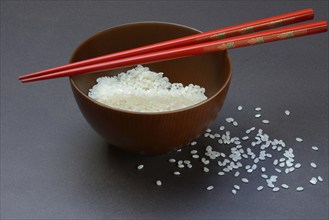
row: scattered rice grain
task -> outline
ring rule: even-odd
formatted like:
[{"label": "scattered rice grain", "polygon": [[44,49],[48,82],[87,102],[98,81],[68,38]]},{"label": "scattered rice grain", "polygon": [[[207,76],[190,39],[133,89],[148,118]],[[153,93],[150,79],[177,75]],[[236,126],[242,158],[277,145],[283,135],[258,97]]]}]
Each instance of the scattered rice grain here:
[{"label": "scattered rice grain", "polygon": [[240,187],[241,186],[237,185],[232,186],[237,190],[241,189],[240,188]]},{"label": "scattered rice grain", "polygon": [[240,139],[244,140],[248,140],[250,138],[247,136],[245,136]]},{"label": "scattered rice grain", "polygon": [[298,137],[296,139],[297,142],[302,142],[304,140],[302,138]]},{"label": "scattered rice grain", "polygon": [[303,191],[305,189],[302,187],[297,187],[296,190],[299,191]]},{"label": "scattered rice grain", "polygon": [[142,165],[139,165],[138,164],[137,169],[140,170],[144,168],[144,165],[140,164]]},{"label": "scattered rice grain", "polygon": [[242,178],[241,181],[245,183],[248,183],[250,181],[246,178]]},{"label": "scattered rice grain", "polygon": [[290,187],[286,184],[281,184],[281,187],[285,189],[288,189]]},{"label": "scattered rice grain", "polygon": [[276,192],[280,190],[280,188],[279,187],[275,187],[271,190],[275,192]]},{"label": "scattered rice grain", "polygon": [[172,158],[168,160],[170,163],[175,163],[176,161],[176,160]]},{"label": "scattered rice grain", "polygon": [[317,179],[318,178],[312,177],[309,182],[314,185],[317,183]]},{"label": "scattered rice grain", "polygon": [[180,175],[180,172],[178,171],[176,171],[172,173],[175,175]]},{"label": "scattered rice grain", "polygon": [[239,170],[238,172],[237,170],[234,175],[236,177],[238,177],[240,174]]},{"label": "scattered rice grain", "polygon": [[301,164],[300,163],[296,163],[294,167],[297,169],[301,167]]},{"label": "scattered rice grain", "polygon": [[275,171],[279,173],[283,172],[280,170],[281,169],[275,168]]},{"label": "scattered rice grain", "polygon": [[226,121],[226,122],[230,123],[234,121],[235,120],[231,117],[229,117],[225,119]]},{"label": "scattered rice grain", "polygon": [[207,189],[209,191],[214,189],[214,186],[208,186]]},{"label": "scattered rice grain", "polygon": [[316,146],[312,146],[312,150],[317,151],[318,151],[318,147]]}]

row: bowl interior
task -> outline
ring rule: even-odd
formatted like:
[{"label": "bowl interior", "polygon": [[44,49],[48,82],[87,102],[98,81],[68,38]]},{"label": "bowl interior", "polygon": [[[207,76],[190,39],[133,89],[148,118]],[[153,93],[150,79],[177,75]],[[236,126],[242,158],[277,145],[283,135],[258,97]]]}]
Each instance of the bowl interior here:
[{"label": "bowl interior", "polygon": [[[163,41],[194,34],[200,31],[184,26],[169,23],[151,22],[143,22],[141,23],[134,23],[116,27],[106,30],[95,35],[86,41],[78,47],[72,56],[71,62],[74,62],[115,52]],[[209,98],[215,95],[224,85],[229,80],[230,76],[228,56],[226,52],[218,52],[194,56],[146,64],[144,66],[149,67],[152,71],[159,72],[164,72],[164,75],[169,78],[170,82],[179,82],[187,85],[191,83],[199,85],[205,88],[207,97]],[[98,77],[105,76],[112,76],[132,68],[133,66],[120,68],[74,76],[71,79],[72,84],[85,95],[87,96],[90,88],[95,84]]]}]

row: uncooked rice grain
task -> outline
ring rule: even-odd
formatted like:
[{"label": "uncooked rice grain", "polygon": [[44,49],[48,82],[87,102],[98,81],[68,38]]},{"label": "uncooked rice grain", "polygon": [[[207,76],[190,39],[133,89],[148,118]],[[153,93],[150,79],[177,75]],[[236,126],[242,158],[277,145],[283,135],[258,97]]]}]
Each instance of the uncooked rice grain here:
[{"label": "uncooked rice grain", "polygon": [[275,171],[279,173],[283,172],[280,170],[281,169],[275,168]]},{"label": "uncooked rice grain", "polygon": [[204,172],[209,172],[209,168],[205,167],[203,169]]},{"label": "uncooked rice grain", "polygon": [[238,177],[240,174],[239,170],[238,172],[237,170],[234,175],[236,177]]},{"label": "uncooked rice grain", "polygon": [[237,190],[241,189],[240,188],[240,187],[241,186],[237,185],[232,186]]},{"label": "uncooked rice grain", "polygon": [[241,181],[245,183],[248,183],[250,181],[246,178],[242,178]]},{"label": "uncooked rice grain", "polygon": [[302,142],[304,140],[302,138],[298,137],[296,139],[297,142]]},{"label": "uncooked rice grain", "polygon": [[305,189],[302,187],[297,187],[296,190],[299,191],[303,191]]},{"label": "uncooked rice grain", "polygon": [[295,166],[296,170],[297,169],[301,167],[301,164],[300,163],[296,163]]},{"label": "uncooked rice grain", "polygon": [[318,147],[316,146],[312,146],[312,150],[317,151],[318,151]]},{"label": "uncooked rice grain", "polygon": [[214,186],[208,186],[207,189],[209,191],[214,189]]},{"label": "uncooked rice grain", "polygon": [[288,189],[290,187],[286,184],[281,184],[281,187],[285,189]]},{"label": "uncooked rice grain", "polygon": [[279,191],[280,188],[279,187],[275,187],[271,190],[275,192]]},{"label": "uncooked rice grain", "polygon": [[180,172],[178,171],[176,171],[172,173],[175,175],[180,175]]},{"label": "uncooked rice grain", "polygon": [[317,179],[318,178],[312,177],[309,182],[314,185],[317,183]]}]

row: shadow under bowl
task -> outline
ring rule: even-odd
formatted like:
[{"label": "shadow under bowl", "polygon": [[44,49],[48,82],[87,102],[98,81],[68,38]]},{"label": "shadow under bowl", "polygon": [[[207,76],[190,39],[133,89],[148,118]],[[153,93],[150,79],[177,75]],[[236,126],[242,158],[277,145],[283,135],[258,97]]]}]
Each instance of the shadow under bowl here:
[{"label": "shadow under bowl", "polygon": [[[113,76],[126,71],[134,66],[79,75],[70,77],[70,84],[77,103],[83,115],[94,130],[111,144],[121,149],[142,154],[152,155],[164,153],[183,147],[202,134],[215,119],[223,104],[229,87],[231,76],[231,63],[226,51],[152,63],[144,65],[156,72],[164,72],[165,76],[169,78],[170,82],[179,82],[185,85],[192,84],[200,85],[206,89],[205,93],[208,99],[190,107],[173,111],[154,113],[144,113],[127,111],[107,106],[88,97],[89,89],[96,84],[96,78],[104,76]],[[194,34],[199,33],[196,29],[176,24],[159,22],[141,22],[118,26],[98,33],[84,42],[76,49],[71,58],[71,62],[74,62],[145,45]]]}]

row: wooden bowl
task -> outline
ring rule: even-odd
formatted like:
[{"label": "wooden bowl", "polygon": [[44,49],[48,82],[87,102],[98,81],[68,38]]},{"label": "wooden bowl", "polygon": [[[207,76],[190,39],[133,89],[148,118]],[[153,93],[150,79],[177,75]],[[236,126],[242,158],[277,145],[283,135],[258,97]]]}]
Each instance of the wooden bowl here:
[{"label": "wooden bowl", "polygon": [[[208,99],[198,104],[180,110],[158,113],[141,113],[122,110],[104,105],[88,97],[88,91],[95,84],[98,77],[107,75],[114,76],[133,67],[122,68],[70,77],[71,87],[80,110],[90,125],[104,138],[112,145],[125,150],[138,153],[151,155],[165,153],[183,147],[202,134],[216,117],[224,102],[229,87],[231,76],[231,63],[226,51],[153,63],[144,65],[156,72],[164,72],[171,82],[180,82],[186,85],[191,83],[199,85],[205,88]],[[71,62],[77,61],[149,44],[198,33],[198,30],[177,24],[157,22],[141,22],[122,25],[98,33],[81,44],[72,55]]]}]

